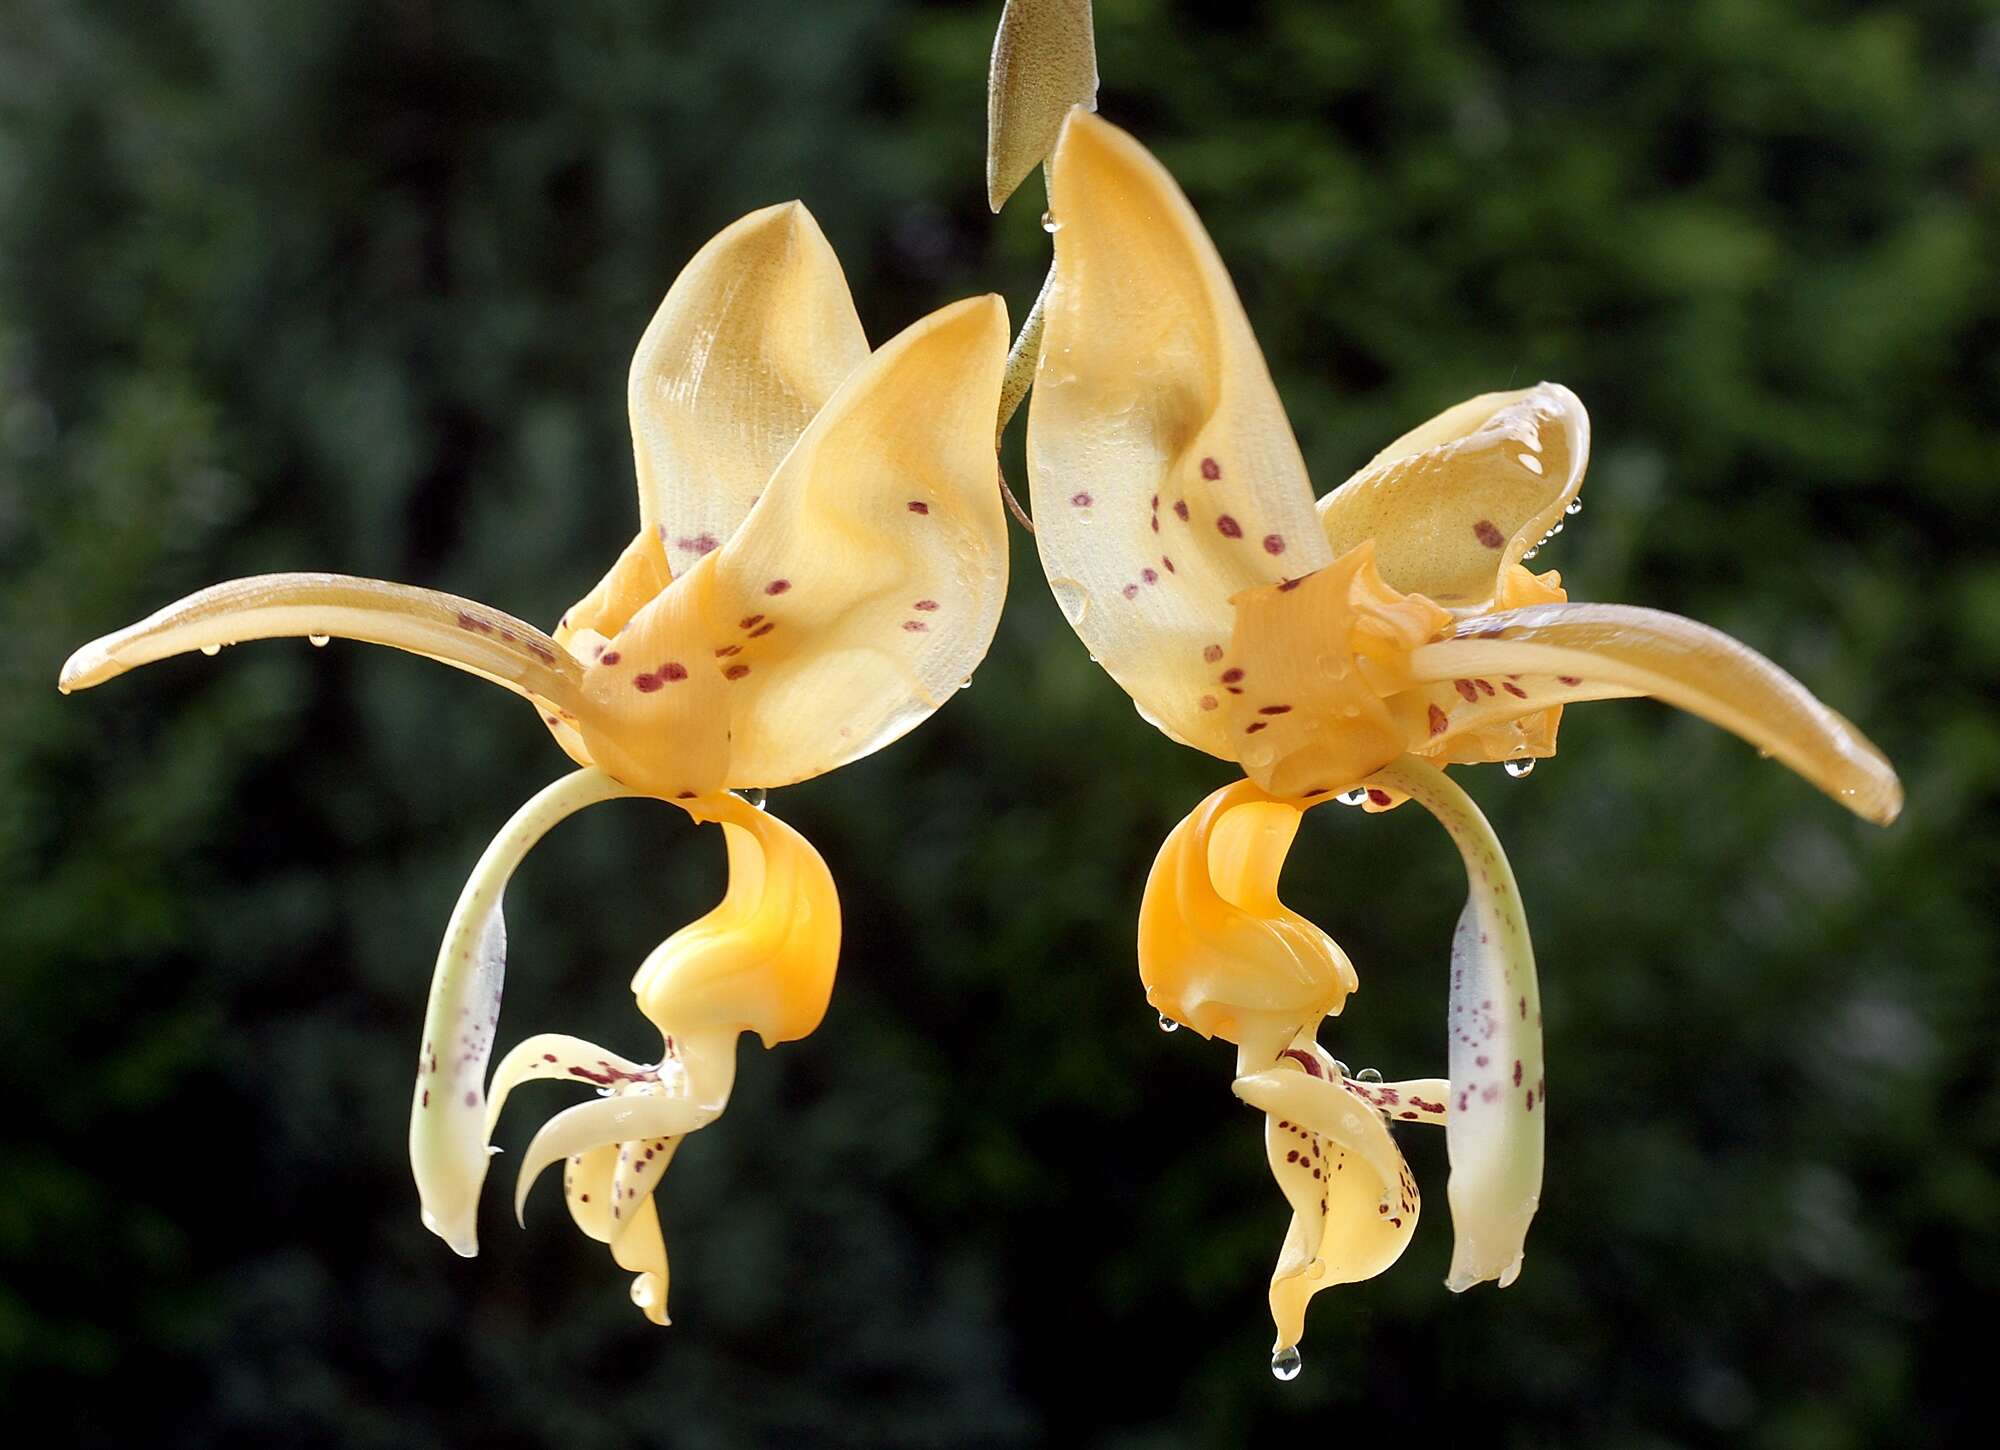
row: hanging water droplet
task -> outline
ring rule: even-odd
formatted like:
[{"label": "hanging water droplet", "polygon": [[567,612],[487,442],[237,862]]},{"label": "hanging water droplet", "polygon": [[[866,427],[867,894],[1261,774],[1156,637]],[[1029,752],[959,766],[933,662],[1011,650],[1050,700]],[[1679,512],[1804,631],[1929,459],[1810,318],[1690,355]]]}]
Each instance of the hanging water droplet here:
[{"label": "hanging water droplet", "polygon": [[1180,1024],[1164,1013],[1160,1013],[1158,1020],[1159,1029],[1164,1033],[1172,1033],[1178,1030]]},{"label": "hanging water droplet", "polygon": [[1524,778],[1530,775],[1535,768],[1536,762],[1534,758],[1511,759],[1504,763],[1504,768],[1509,776],[1516,779]]},{"label": "hanging water droplet", "polygon": [[1526,551],[1522,557],[1524,562],[1534,559],[1539,551],[1539,544],[1537,546]]},{"label": "hanging water droplet", "polygon": [[1344,1079],[1350,1077],[1351,1074],[1346,1064],[1338,1059],[1333,1059],[1332,1066],[1340,1078]]},{"label": "hanging water droplet", "polygon": [[1041,217],[1041,226],[1046,233],[1053,234],[1060,229],[1061,223],[1055,219],[1050,211],[1045,210]]},{"label": "hanging water droplet", "polygon": [[1302,1357],[1296,1345],[1277,1351],[1271,1358],[1271,1372],[1276,1379],[1282,1382],[1289,1382],[1297,1378],[1302,1368]]},{"label": "hanging water droplet", "polygon": [[1565,514],[1571,516],[1578,514],[1581,510],[1583,506],[1582,502],[1580,498],[1574,498],[1565,506]]},{"label": "hanging water droplet", "polygon": [[1384,1081],[1383,1075],[1378,1069],[1366,1068],[1355,1074],[1356,1081],[1364,1083],[1379,1084]]},{"label": "hanging water droplet", "polygon": [[761,811],[765,809],[768,792],[766,788],[748,788],[739,793],[744,800],[754,808]]},{"label": "hanging water droplet", "polygon": [[206,656],[213,657],[219,655],[222,645],[212,643],[201,646],[201,653]]},{"label": "hanging water droplet", "polygon": [[1340,793],[1335,797],[1338,803],[1349,806],[1358,806],[1364,804],[1367,799],[1367,792],[1365,788],[1357,787]]},{"label": "hanging water droplet", "polygon": [[1564,531],[1565,523],[1558,521],[1551,530],[1549,537],[1559,534]]},{"label": "hanging water droplet", "polygon": [[310,645],[316,648],[325,648],[330,642],[331,636],[323,634],[309,634],[307,638]]}]

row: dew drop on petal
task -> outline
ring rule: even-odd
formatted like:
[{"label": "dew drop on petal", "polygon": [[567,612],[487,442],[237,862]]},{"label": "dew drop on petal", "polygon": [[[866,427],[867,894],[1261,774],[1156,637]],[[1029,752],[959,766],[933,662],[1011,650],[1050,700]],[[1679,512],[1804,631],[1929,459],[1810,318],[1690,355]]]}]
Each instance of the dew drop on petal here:
[{"label": "dew drop on petal", "polygon": [[1504,767],[1508,775],[1513,778],[1520,779],[1529,776],[1535,768],[1537,761],[1533,758],[1506,760]]},{"label": "dew drop on petal", "polygon": [[1581,510],[1583,506],[1582,502],[1580,498],[1574,498],[1565,506],[1565,514],[1571,516],[1578,514]]},{"label": "dew drop on petal", "polygon": [[1295,1345],[1276,1352],[1271,1359],[1271,1372],[1276,1379],[1282,1382],[1289,1382],[1297,1378],[1302,1368],[1302,1355]]},{"label": "dew drop on petal", "polygon": [[1340,793],[1335,797],[1338,803],[1350,806],[1359,806],[1365,803],[1367,799],[1367,792],[1365,788],[1357,787]]},{"label": "dew drop on petal", "polygon": [[322,634],[309,634],[307,638],[310,645],[316,648],[325,648],[330,642],[331,636]]},{"label": "dew drop on petal", "polygon": [[1352,1076],[1346,1064],[1338,1059],[1334,1059],[1332,1065],[1334,1069],[1343,1080]]},{"label": "dew drop on petal", "polygon": [[1383,1074],[1379,1070],[1371,1068],[1364,1068],[1354,1075],[1356,1081],[1371,1084],[1381,1084],[1384,1080]]},{"label": "dew drop on petal", "polygon": [[1180,1024],[1166,1014],[1160,1013],[1158,1020],[1158,1024],[1161,1031],[1165,1033],[1172,1033],[1178,1030]]},{"label": "dew drop on petal", "polygon": [[201,646],[201,653],[206,656],[211,657],[219,655],[222,645],[212,643]]},{"label": "dew drop on petal", "polygon": [[757,787],[743,790],[739,793],[744,801],[760,811],[765,809],[768,793],[766,788]]}]

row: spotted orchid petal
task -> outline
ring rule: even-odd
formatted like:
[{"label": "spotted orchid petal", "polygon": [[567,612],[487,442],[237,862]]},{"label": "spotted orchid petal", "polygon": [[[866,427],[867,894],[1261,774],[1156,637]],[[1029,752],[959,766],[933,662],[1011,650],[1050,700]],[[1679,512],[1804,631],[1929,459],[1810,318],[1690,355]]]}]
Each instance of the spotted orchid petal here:
[{"label": "spotted orchid petal", "polygon": [[1321,524],[1336,557],[1372,539],[1377,569],[1391,589],[1422,594],[1454,612],[1490,608],[1504,575],[1559,522],[1579,491],[1588,462],[1590,434],[1587,412],[1573,393],[1558,384],[1544,383],[1527,390],[1482,395],[1457,405],[1392,443],[1317,505]]},{"label": "spotted orchid petal", "polygon": [[671,1091],[685,1092],[685,1073],[671,1037],[665,1043],[661,1062],[648,1064],[631,1060],[587,1040],[560,1033],[542,1033],[525,1039],[507,1052],[495,1068],[488,1089],[484,1132],[488,1140],[514,1088],[527,1081],[555,1080],[616,1090],[625,1084],[665,1083]]},{"label": "spotted orchid petal", "polygon": [[487,1172],[489,1127],[485,1073],[497,1025],[505,973],[506,937],[502,905],[506,886],[525,855],[555,824],[587,806],[631,793],[602,771],[586,769],[557,780],[528,801],[489,844],[461,892],[439,951],[425,1021],[410,1123],[410,1152],[425,1224],[464,1257],[477,1254],[476,1205]]},{"label": "spotted orchid petal", "polygon": [[1277,1335],[1274,1352],[1281,1353],[1299,1344],[1308,1300],[1321,1289],[1374,1277],[1398,1260],[1414,1233],[1421,1206],[1416,1183],[1379,1110],[1359,1089],[1323,1064],[1322,1055],[1295,1048],[1273,1069],[1239,1077],[1232,1087],[1238,1097],[1266,1114],[1266,1147],[1271,1169],[1293,1210],[1293,1220],[1271,1281],[1270,1302]]},{"label": "spotted orchid petal", "polygon": [[638,470],[641,528],[659,540],[676,574],[733,534],[811,420],[869,354],[838,259],[806,207],[795,202],[754,211],[714,236],[681,272],[647,328],[632,359],[627,394]]},{"label": "spotted orchid petal", "polygon": [[136,667],[195,650],[210,652],[234,643],[269,638],[349,639],[399,648],[464,670],[534,700],[540,708],[574,709],[580,697],[582,669],[558,643],[532,626],[485,605],[445,593],[377,580],[330,574],[288,573],[238,579],[203,589],[126,628],[81,647],[62,667],[58,688],[65,693],[93,687]]},{"label": "spotted orchid petal", "polygon": [[1642,694],[1654,696],[1729,730],[1798,773],[1855,814],[1882,825],[1893,821],[1902,807],[1902,786],[1887,759],[1860,731],[1772,662],[1721,632],[1679,616],[1648,609],[1606,604],[1547,604],[1460,621],[1455,638],[1419,647],[1410,657],[1409,672],[1418,682],[1474,682],[1465,702],[1476,710],[1462,722],[1452,718],[1439,740],[1484,718],[1539,709],[1552,702]]},{"label": "spotted orchid petal", "polygon": [[1004,600],[1007,570],[1006,526],[996,483],[992,430],[1009,339],[1005,306],[987,295],[950,305],[912,325],[868,358],[813,419],[737,532],[718,549],[700,608],[706,631],[706,667],[724,682],[733,787],[777,786],[809,778],[880,749],[929,717],[967,681],[990,645]]},{"label": "spotted orchid petal", "polygon": [[1073,104],[1094,110],[1098,83],[1090,0],[1007,0],[997,29],[989,73],[986,181],[990,208],[997,214],[1018,186],[1053,150],[1066,115]]},{"label": "spotted orchid petal", "polygon": [[1491,1278],[1506,1288],[1520,1272],[1525,1237],[1541,1193],[1546,1092],[1538,982],[1525,914],[1510,864],[1484,815],[1458,785],[1433,765],[1405,756],[1371,780],[1423,805],[1445,828],[1462,854],[1471,891],[1452,938],[1448,1016],[1450,1091],[1447,1143],[1452,1169],[1448,1191],[1456,1240],[1446,1285],[1456,1293]]},{"label": "spotted orchid petal", "polygon": [[1297,806],[1267,799],[1246,780],[1215,792],[1176,827],[1162,846],[1149,876],[1140,910],[1138,960],[1149,1003],[1167,1020],[1244,1046],[1244,1060],[1257,1069],[1269,1063],[1301,1025],[1338,1012],[1358,983],[1351,962],[1331,937],[1277,899],[1278,879],[1302,816]]},{"label": "spotted orchid petal", "polygon": [[1212,707],[1233,631],[1232,596],[1306,574],[1332,562],[1303,462],[1240,301],[1201,223],[1167,172],[1130,135],[1082,111],[1071,111],[1051,165],[1055,268],[1044,306],[1045,330],[1030,412],[1028,458],[1038,544],[1045,572],[1071,626],[1147,717],[1174,737],[1225,759],[1236,759],[1236,741]]},{"label": "spotted orchid petal", "polygon": [[[570,1159],[564,1178],[565,1200],[573,1221],[585,1235],[610,1246],[616,1264],[635,1274],[630,1297],[652,1322],[663,1327],[671,1322],[667,1313],[668,1263],[655,1200],[649,1191],[624,1200],[619,1196],[616,1172],[631,1145],[606,1144]],[[670,1145],[648,1159],[662,1170],[679,1139],[653,1141]]]}]

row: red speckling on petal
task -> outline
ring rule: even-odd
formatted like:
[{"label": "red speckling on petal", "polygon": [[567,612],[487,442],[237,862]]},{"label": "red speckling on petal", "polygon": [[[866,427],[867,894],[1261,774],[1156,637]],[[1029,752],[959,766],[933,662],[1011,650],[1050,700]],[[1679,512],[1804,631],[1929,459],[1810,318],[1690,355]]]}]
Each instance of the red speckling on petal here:
[{"label": "red speckling on petal", "polygon": [[1201,462],[1200,469],[1203,478],[1212,481],[1220,478],[1221,472],[1219,465],[1213,457],[1204,457]]},{"label": "red speckling on petal", "polygon": [[684,665],[676,661],[669,661],[659,666],[658,673],[664,681],[675,682],[687,679],[688,673]]},{"label": "red speckling on petal", "polygon": [[427,1109],[430,1094],[428,1089],[422,1093],[421,1106]]},{"label": "red speckling on petal", "polygon": [[765,588],[766,594],[772,596],[780,595],[786,592],[791,588],[790,580],[781,578],[770,582]]},{"label": "red speckling on petal", "polygon": [[1071,496],[1070,502],[1073,506],[1081,508],[1091,507],[1093,503],[1092,495],[1086,491],[1080,491]]},{"label": "red speckling on petal", "polygon": [[642,673],[634,677],[633,687],[643,693],[654,693],[663,687],[665,681],[658,676],[650,673]]},{"label": "red speckling on petal", "polygon": [[742,646],[733,644],[715,650],[715,655],[719,658],[725,658],[741,653]]},{"label": "red speckling on petal", "polygon": [[775,630],[775,621],[768,621],[750,632],[749,638],[759,638]]},{"label": "red speckling on petal", "polygon": [[1293,707],[1288,704],[1260,707],[1259,713],[1267,716],[1275,716],[1289,713]]},{"label": "red speckling on petal", "polygon": [[1203,695],[1198,702],[1199,708],[1205,711],[1217,709],[1219,701],[1212,695]]},{"label": "red speckling on petal", "polygon": [[1560,683],[1566,686],[1573,687],[1580,685],[1582,681],[1580,677],[1570,676],[1557,676]]},{"label": "red speckling on petal", "polygon": [[607,666],[615,666],[621,662],[622,656],[620,652],[614,650],[604,652],[600,657],[600,662]]},{"label": "red speckling on petal", "polygon": [[1189,521],[1190,511],[1188,504],[1183,500],[1176,501],[1173,507],[1176,516],[1183,522]]},{"label": "red speckling on petal", "polygon": [[1217,644],[1212,644],[1203,648],[1203,656],[1204,660],[1211,663],[1218,661],[1223,657],[1224,651],[1223,647]]},{"label": "red speckling on petal", "polygon": [[731,680],[737,680],[747,675],[750,671],[750,665],[739,663],[729,666],[724,672],[725,678]]},{"label": "red speckling on petal", "polygon": [[1483,678],[1475,678],[1474,684],[1489,697],[1493,696],[1496,693],[1491,683]]},{"label": "red speckling on petal", "polygon": [[1219,516],[1216,525],[1219,531],[1224,537],[1235,539],[1242,537],[1242,528],[1232,516],[1225,514]]},{"label": "red speckling on petal", "polygon": [[913,607],[919,611],[930,612],[938,610],[940,606],[935,599],[920,599],[914,603]]},{"label": "red speckling on petal", "polygon": [[1503,682],[1502,688],[1512,695],[1523,700],[1528,698],[1527,692],[1519,686],[1509,682]]},{"label": "red speckling on petal", "polygon": [[1497,549],[1503,546],[1505,539],[1498,527],[1490,520],[1482,519],[1473,524],[1473,531],[1480,544],[1491,549]]},{"label": "red speckling on petal", "polygon": [[1239,683],[1244,677],[1244,670],[1234,667],[1224,672],[1220,677],[1221,682],[1227,685]]},{"label": "red speckling on petal", "polygon": [[1142,569],[1141,574],[1142,581],[1149,585],[1156,583],[1159,577],[1157,571],[1149,567]]},{"label": "red speckling on petal", "polygon": [[765,617],[761,612],[743,618],[739,622],[739,628],[749,630],[763,621]]},{"label": "red speckling on petal", "polygon": [[466,1107],[476,1107],[479,1101],[479,1093],[475,1090],[468,1090],[464,1095],[463,1102]]},{"label": "red speckling on petal", "polygon": [[691,790],[684,790],[677,793],[676,799],[697,799],[697,793]]},{"label": "red speckling on petal", "polygon": [[928,627],[924,621],[912,619],[902,622],[902,629],[907,632],[926,632]]},{"label": "red speckling on petal", "polygon": [[1434,737],[1443,733],[1448,729],[1448,718],[1443,710],[1434,703],[1429,706],[1429,734]]},{"label": "red speckling on petal", "polygon": [[908,511],[920,515],[928,515],[930,511],[928,504],[922,501],[914,500],[908,502],[907,507]]},{"label": "red speckling on petal", "polygon": [[1476,687],[1469,679],[1454,679],[1453,685],[1461,697],[1469,703],[1475,703],[1478,698],[1478,692]]},{"label": "red speckling on petal", "polygon": [[1387,807],[1392,803],[1392,799],[1386,791],[1376,788],[1370,788],[1367,793],[1370,802],[1379,807]]},{"label": "red speckling on petal", "polygon": [[1261,721],[1257,721],[1252,723],[1246,727],[1245,734],[1252,734],[1257,733],[1267,728],[1267,722]]},{"label": "red speckling on petal", "polygon": [[1121,593],[1125,599],[1130,600],[1135,599],[1139,591],[1137,584],[1128,584],[1123,587]]},{"label": "red speckling on petal", "polygon": [[1161,564],[1171,573],[1177,572],[1176,567],[1170,557],[1162,555]]},{"label": "red speckling on petal", "polygon": [[543,1058],[544,1062],[554,1063],[558,1061],[556,1054],[544,1053]]},{"label": "red speckling on petal", "polygon": [[1285,550],[1286,545],[1282,536],[1274,533],[1265,536],[1262,542],[1262,546],[1267,553],[1274,556],[1282,554]]}]

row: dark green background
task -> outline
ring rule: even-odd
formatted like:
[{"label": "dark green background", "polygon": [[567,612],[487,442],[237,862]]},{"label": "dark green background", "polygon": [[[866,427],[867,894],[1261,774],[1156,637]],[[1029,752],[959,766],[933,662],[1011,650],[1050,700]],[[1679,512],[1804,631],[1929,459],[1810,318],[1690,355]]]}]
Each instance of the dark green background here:
[{"label": "dark green background", "polygon": [[[1557,378],[1592,407],[1597,451],[1583,514],[1544,555],[1578,597],[1653,604],[1721,625],[1784,663],[1885,746],[1910,788],[1905,820],[1876,831],[1714,729],[1643,702],[1580,707],[1532,780],[1464,772],[1511,848],[1538,935],[1553,1093],[1545,1199],[1518,1285],[1450,1296],[1441,1135],[1403,1134],[1431,1208],[1395,1270],[1315,1302],[1297,1383],[1271,1380],[1264,1285],[1287,1219],[1220,1045],[1157,1031],[1133,971],[1133,914],[1157,842],[1228,770],[1153,733],[1065,628],[1018,531],[1012,604],[976,686],[900,746],[772,801],[825,851],[848,911],[842,984],[817,1036],[745,1063],[728,1116],[689,1142],[663,1188],[676,1327],[653,1330],[545,1187],[520,1234],[490,1190],[480,1260],[462,1262],[421,1229],[403,1152],[408,1088],[431,957],[464,873],[515,805],[565,767],[530,711],[478,682],[385,651],[276,642],[172,662],[67,701],[52,686],[69,649],[207,581],[276,568],[329,568],[450,588],[546,623],[591,584],[634,525],[623,377],[635,338],[684,259],[743,210],[802,195],[835,241],[874,340],[954,297],[998,288],[1021,316],[1047,259],[1034,182],[996,224],[982,206],[983,76],[996,6],[634,0],[10,0],[0,11],[0,1092],[0,1365],[8,1424],[52,1445],[602,1446],[1433,1443],[1828,1447],[1966,1443],[1995,1419],[1989,1352],[2000,1266],[1995,673],[2000,673],[2000,4],[1663,1],[1099,4],[1104,112],[1151,144],[1185,184],[1231,266],[1323,489],[1399,431],[1472,392]],[[647,948],[717,896],[722,853],[673,811],[607,806],[556,832],[516,881],[506,1037],[559,1027],[645,1050],[625,982]],[[1447,838],[1415,810],[1376,820],[1330,806],[1307,819],[1286,892],[1350,948],[1364,985],[1327,1041],[1355,1067],[1441,1072],[1445,956],[1463,885]],[[513,1151],[560,1094],[540,1089],[503,1126]]]}]

